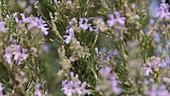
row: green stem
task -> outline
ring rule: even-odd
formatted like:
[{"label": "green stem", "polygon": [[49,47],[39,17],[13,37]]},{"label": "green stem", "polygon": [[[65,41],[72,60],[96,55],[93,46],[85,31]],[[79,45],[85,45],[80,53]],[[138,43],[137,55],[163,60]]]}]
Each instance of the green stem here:
[{"label": "green stem", "polygon": [[95,79],[98,80],[98,79],[97,75],[93,69],[94,68],[90,68],[90,69],[94,75]]},{"label": "green stem", "polygon": [[99,33],[98,31],[95,37],[95,39],[91,47],[92,48],[95,46],[99,37]]}]

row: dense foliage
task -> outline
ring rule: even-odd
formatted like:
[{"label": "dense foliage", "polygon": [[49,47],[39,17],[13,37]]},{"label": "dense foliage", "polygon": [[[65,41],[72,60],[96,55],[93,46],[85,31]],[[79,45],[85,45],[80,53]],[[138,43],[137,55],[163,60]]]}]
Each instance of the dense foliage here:
[{"label": "dense foliage", "polygon": [[170,96],[170,33],[170,5],[164,0],[0,0],[0,80],[0,96]]}]

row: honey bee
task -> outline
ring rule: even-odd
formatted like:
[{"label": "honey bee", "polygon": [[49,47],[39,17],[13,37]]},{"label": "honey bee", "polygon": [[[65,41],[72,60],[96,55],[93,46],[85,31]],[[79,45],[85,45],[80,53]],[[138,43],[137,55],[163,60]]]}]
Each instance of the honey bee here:
[{"label": "honey bee", "polygon": [[160,74],[160,72],[156,71],[154,74],[154,78],[157,78]]}]

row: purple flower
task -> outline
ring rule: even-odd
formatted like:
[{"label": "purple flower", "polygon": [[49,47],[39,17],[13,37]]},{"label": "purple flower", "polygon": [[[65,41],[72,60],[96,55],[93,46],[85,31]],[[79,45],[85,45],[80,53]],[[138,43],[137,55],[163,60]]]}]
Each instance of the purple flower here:
[{"label": "purple flower", "polygon": [[48,31],[46,31],[50,28],[46,28],[47,24],[43,24],[39,26],[39,27],[44,34],[47,35],[48,35]]},{"label": "purple flower", "polygon": [[153,64],[150,64],[146,67],[145,68],[146,72],[145,70],[145,76],[148,76],[153,73],[152,67],[153,69]]},{"label": "purple flower", "polygon": [[[25,23],[29,23],[30,19],[25,17],[25,15],[26,14],[22,13],[20,14],[22,18],[21,22]],[[17,18],[16,19],[18,22]]]},{"label": "purple flower", "polygon": [[102,77],[108,77],[110,74],[112,69],[110,68],[112,67],[108,67],[108,66],[104,68],[103,68],[99,71]]},{"label": "purple flower", "polygon": [[75,75],[75,77],[73,72],[70,73],[71,80],[70,81],[66,80],[63,80],[62,83],[62,87],[61,91],[63,91],[63,93],[67,96],[72,96],[76,94],[78,94],[78,96],[81,96],[86,94],[86,92],[89,96],[91,93],[91,91],[87,89],[86,90],[87,83],[85,82],[82,83],[78,78],[78,75]]},{"label": "purple flower", "polygon": [[160,11],[159,18],[161,20],[166,19],[167,21],[170,17],[170,12],[166,12],[164,8],[162,7],[160,7]]},{"label": "purple flower", "polygon": [[93,31],[97,32],[98,30],[98,26],[94,26],[93,23],[95,22],[91,23],[88,23],[90,19],[94,19],[92,17],[88,19],[86,18],[80,18],[79,24],[80,28],[83,28],[81,29],[85,30],[89,29],[89,31]]},{"label": "purple flower", "polygon": [[19,23],[20,22],[17,15],[16,17],[15,15],[15,22]]},{"label": "purple flower", "polygon": [[114,57],[112,56],[118,56],[119,54],[118,50],[113,50],[115,51],[111,50],[110,49],[109,54],[107,57],[107,60],[111,60],[110,59]]},{"label": "purple flower", "polygon": [[20,57],[21,57],[18,62],[18,64],[20,64],[24,61],[22,60],[26,60],[28,58],[28,54],[26,54],[27,50],[27,49],[22,48],[22,53],[20,53]]},{"label": "purple flower", "polygon": [[17,44],[17,40],[15,39],[12,38],[14,37],[10,36],[10,40],[9,41],[14,44]]},{"label": "purple flower", "polygon": [[133,5],[131,6],[134,10],[136,7],[136,3],[135,2],[131,4]]},{"label": "purple flower", "polygon": [[8,28],[5,28],[5,25],[6,23],[2,21],[1,23],[0,21],[0,32],[5,33],[8,31]]},{"label": "purple flower", "polygon": [[91,91],[86,89],[85,88],[89,85],[85,82],[84,81],[81,85],[80,90],[81,88],[81,91],[79,95],[80,96],[85,93],[87,93],[89,96],[91,93]]},{"label": "purple flower", "polygon": [[8,64],[10,64],[12,61],[12,55],[10,51],[10,48],[8,46],[5,50],[5,54],[4,57],[5,57]]},{"label": "purple flower", "polygon": [[92,24],[89,24],[89,30],[92,31],[98,32],[98,26],[92,26]]},{"label": "purple flower", "polygon": [[[115,11],[113,16],[113,14],[109,14],[108,16],[110,20],[107,21],[107,22],[109,26],[109,27],[113,27],[117,21],[122,27],[125,23],[126,18],[125,17],[121,17],[120,12],[121,11],[116,11],[116,13]],[[114,18],[114,16],[115,15],[116,18]]]},{"label": "purple flower", "polygon": [[54,0],[54,2],[57,6],[60,2],[59,0]]},{"label": "purple flower", "polygon": [[0,96],[3,96],[3,87],[1,81],[0,84]]},{"label": "purple flower", "polygon": [[73,25],[78,23],[77,22],[76,18],[72,18],[70,22],[69,21],[69,25]]},{"label": "purple flower", "polygon": [[121,25],[123,26],[125,23],[126,18],[125,17],[121,17],[120,12],[121,11],[118,11],[114,12],[114,13],[116,17],[115,21],[116,21]]},{"label": "purple flower", "polygon": [[76,94],[77,92],[78,96],[82,96],[82,94],[87,93],[89,96],[91,93],[91,91],[90,90],[86,90],[85,88],[87,85],[87,83],[85,82],[81,83],[81,81],[77,81],[76,83],[75,81],[75,86]]},{"label": "purple flower", "polygon": [[35,27],[40,28],[38,29],[42,29],[41,30],[46,36],[48,33],[48,31],[46,31],[50,28],[46,28],[47,24],[45,24],[45,20],[44,22],[40,17],[40,19],[36,17],[29,17],[31,18],[29,24],[30,28]]},{"label": "purple flower", "polygon": [[66,44],[69,44],[71,40],[74,36],[74,29],[72,27],[65,32],[69,34],[70,35],[64,35],[64,38],[67,38],[64,40]]},{"label": "purple flower", "polygon": [[167,0],[161,0],[160,8],[161,7],[162,7],[166,9],[166,11],[168,11],[170,6],[169,5],[169,4],[165,2]]},{"label": "purple flower", "polygon": [[151,91],[146,92],[147,95],[150,96],[169,96],[170,95],[165,85],[161,85],[158,89],[158,87],[155,83],[154,85],[152,85]]},{"label": "purple flower", "polygon": [[36,85],[35,94],[37,96],[42,96],[42,93],[40,89],[41,85],[39,84]]},{"label": "purple flower", "polygon": [[121,88],[118,87],[118,82],[115,77],[114,75],[109,78],[111,78],[112,86],[112,91],[116,94],[120,94],[121,92]]},{"label": "purple flower", "polygon": [[109,27],[113,27],[115,23],[115,20],[113,14],[109,14],[108,16],[110,20],[107,21],[107,22],[109,26]]},{"label": "purple flower", "polygon": [[29,17],[25,17],[25,14],[23,13],[20,14],[22,18],[20,21],[16,15],[15,19],[17,23],[22,23],[20,24],[24,23],[28,23],[30,29],[34,27],[38,28],[46,35],[48,35],[48,31],[46,31],[50,28],[45,27],[48,25],[44,23],[46,22],[40,18],[31,16]]},{"label": "purple flower", "polygon": [[148,76],[153,73],[153,70],[149,67],[144,68],[146,69],[145,76]]},{"label": "purple flower", "polygon": [[67,96],[72,96],[75,92],[75,90],[73,88],[74,84],[73,81],[69,81],[66,80],[62,81],[62,87],[61,91],[63,91],[63,93]]},{"label": "purple flower", "polygon": [[14,58],[14,60],[18,60],[19,59],[21,54],[20,51],[21,46],[20,45],[16,45],[15,47],[15,51],[13,52]]},{"label": "purple flower", "polygon": [[22,48],[22,52],[21,56],[23,60],[27,59],[28,55],[27,53],[26,55],[27,49]]},{"label": "purple flower", "polygon": [[160,7],[161,8],[157,9],[156,13],[156,17],[159,17],[160,20],[165,20],[163,19],[167,20],[170,19],[170,15],[169,8],[170,7],[166,2],[165,4],[165,0],[162,0],[162,4],[161,2]]},{"label": "purple flower", "polygon": [[157,90],[157,86],[156,85],[152,85],[152,88],[150,92],[149,91],[149,96],[156,96]]},{"label": "purple flower", "polygon": [[[114,94],[120,94],[122,90],[121,91],[121,87],[120,89],[118,85],[119,81],[117,80],[116,79],[116,74],[112,72],[112,68],[108,66],[104,67],[106,68],[103,68],[99,71],[102,77],[102,80],[110,80],[108,81],[111,82],[112,86],[111,84],[111,89]],[[99,90],[104,90],[102,89],[102,85],[98,85],[100,86],[96,86],[96,90],[101,91]],[[104,82],[106,81],[102,81]]]},{"label": "purple flower", "polygon": [[15,45],[15,47],[14,51],[11,51],[10,46],[9,46],[5,49],[5,53],[4,58],[6,58],[7,63],[9,64],[13,61],[12,60],[13,55],[15,57],[13,59],[19,63],[17,64],[21,64],[22,61],[26,59],[27,59],[28,55],[26,54],[27,50],[27,49],[22,48],[22,54],[21,51],[21,46],[19,45]]},{"label": "purple flower", "polygon": [[77,81],[76,83],[75,81],[75,89],[79,96],[80,95],[82,94],[82,88],[80,87],[81,85],[81,81]]},{"label": "purple flower", "polygon": [[169,94],[167,89],[165,85],[161,85],[157,91],[157,95],[160,96],[170,96],[167,94]]},{"label": "purple flower", "polygon": [[79,23],[80,27],[84,30],[87,30],[89,26],[88,21],[88,19],[86,18],[80,18],[80,22]]}]

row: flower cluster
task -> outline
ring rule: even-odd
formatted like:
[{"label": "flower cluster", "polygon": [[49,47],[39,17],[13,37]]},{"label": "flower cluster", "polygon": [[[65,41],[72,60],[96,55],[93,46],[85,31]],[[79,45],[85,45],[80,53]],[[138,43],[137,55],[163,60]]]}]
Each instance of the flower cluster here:
[{"label": "flower cluster", "polygon": [[109,27],[113,27],[117,22],[120,26],[123,26],[125,23],[126,18],[125,17],[121,17],[121,11],[118,11],[114,12],[114,16],[113,14],[109,14],[108,16],[110,20],[107,21],[107,22],[109,26]]},{"label": "flower cluster", "polygon": [[[30,96],[34,95],[39,96],[88,96],[118,96],[122,95],[131,96],[170,96],[170,90],[169,86],[170,82],[170,36],[169,32],[170,28],[170,6],[167,2],[167,0],[145,0],[141,2],[137,0],[110,0],[99,0],[98,4],[95,0],[15,0],[11,0],[11,2],[6,2],[0,0],[0,83],[0,96],[6,95],[13,96]],[[8,7],[11,5],[12,9]],[[21,12],[19,14],[15,12]]]},{"label": "flower cluster", "polygon": [[[122,90],[119,86],[119,81],[115,78],[117,77],[115,73],[112,72],[112,68],[107,66],[108,67],[103,68],[100,70],[100,74],[102,79],[97,82],[96,90],[101,91],[105,94],[105,95],[110,96],[113,94],[120,94]],[[106,90],[110,89],[111,87],[112,91],[108,91]]]},{"label": "flower cluster", "polygon": [[67,96],[73,96],[77,94],[79,96],[85,95],[86,94],[90,95],[91,93],[92,92],[88,89],[85,89],[89,86],[88,85],[86,82],[82,82],[78,79],[78,75],[76,73],[75,77],[73,72],[71,72],[70,75],[71,80],[63,80],[62,83],[62,87],[61,91],[63,91],[63,93]]},{"label": "flower cluster", "polygon": [[161,0],[162,2],[160,5],[160,7],[157,11],[157,12],[156,16],[159,17],[160,20],[169,20],[170,18],[170,14],[169,9],[170,7],[168,3],[165,3],[165,0]]},{"label": "flower cluster", "polygon": [[47,24],[45,24],[45,21],[40,18],[32,16],[28,17],[25,17],[25,14],[23,13],[20,14],[22,18],[20,21],[16,15],[15,19],[17,23],[21,24],[25,23],[23,24],[28,24],[29,29],[33,28],[34,27],[38,28],[46,35],[48,35],[48,31],[46,31],[50,28],[46,28]]},{"label": "flower cluster", "polygon": [[[96,23],[93,19],[93,17],[89,18],[80,18],[79,23],[77,26],[77,22],[76,18],[72,18],[70,22],[69,21],[69,26],[72,26],[66,30],[66,33],[70,34],[68,35],[64,35],[64,38],[67,38],[64,40],[66,44],[69,44],[70,42],[74,37],[75,30],[76,31],[80,31],[76,29],[80,28],[83,29],[85,31],[89,30],[90,32],[95,31],[93,32],[98,32],[98,27]],[[91,21],[93,22],[90,22]]]},{"label": "flower cluster", "polygon": [[155,84],[154,83],[151,87],[151,91],[147,91],[146,94],[146,95],[151,96],[169,96],[170,94],[167,89],[165,85],[160,85],[159,87]]},{"label": "flower cluster", "polygon": [[23,60],[26,60],[28,58],[27,49],[23,48],[19,45],[12,45],[14,46],[10,46],[6,47],[5,52],[4,58],[5,58],[8,64],[11,64],[13,60],[17,62],[19,63],[17,64],[21,64]]},{"label": "flower cluster", "polygon": [[98,27],[96,26],[92,26],[92,23],[89,23],[89,20],[93,18],[88,18],[90,19],[86,18],[80,18],[79,24],[80,28],[82,28],[84,30],[90,29],[88,30],[97,32],[98,31]]},{"label": "flower cluster", "polygon": [[145,76],[149,76],[155,74],[155,72],[160,70],[160,68],[169,68],[168,65],[168,63],[166,59],[167,57],[164,59],[159,58],[161,57],[157,57],[153,56],[152,58],[151,56],[151,60],[146,62],[146,65],[144,65],[145,72]]}]

